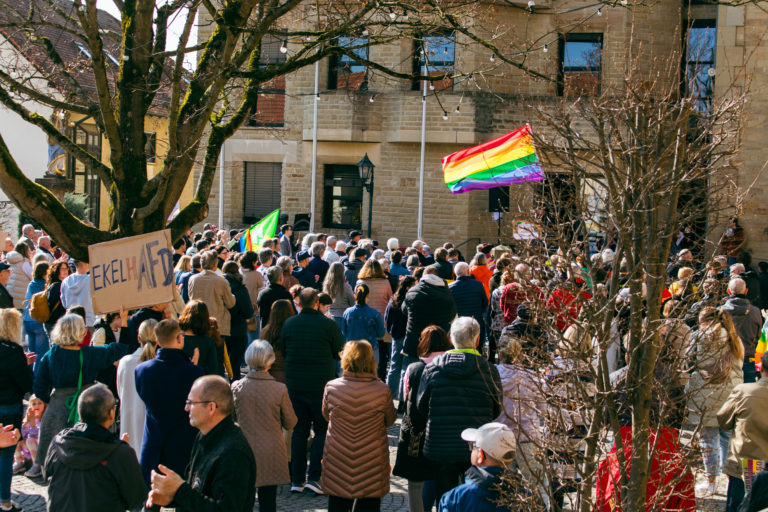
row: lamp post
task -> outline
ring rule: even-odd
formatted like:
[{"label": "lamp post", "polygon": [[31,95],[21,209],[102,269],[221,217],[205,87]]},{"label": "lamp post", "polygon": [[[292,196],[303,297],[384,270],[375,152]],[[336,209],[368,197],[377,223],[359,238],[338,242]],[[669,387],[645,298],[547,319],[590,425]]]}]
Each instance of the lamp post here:
[{"label": "lamp post", "polygon": [[364,187],[369,192],[369,205],[368,220],[367,235],[369,239],[371,236],[372,214],[372,206],[374,183],[374,166],[366,153],[357,165],[360,178]]}]

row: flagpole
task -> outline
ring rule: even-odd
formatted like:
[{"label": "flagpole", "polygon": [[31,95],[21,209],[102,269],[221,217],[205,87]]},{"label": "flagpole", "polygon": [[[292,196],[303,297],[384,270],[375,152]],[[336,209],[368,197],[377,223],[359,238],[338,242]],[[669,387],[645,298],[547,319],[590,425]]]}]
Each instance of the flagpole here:
[{"label": "flagpole", "polygon": [[318,138],[317,134],[318,116],[319,88],[319,61],[316,61],[314,67],[314,94],[313,117],[313,130],[312,153],[311,183],[310,200],[310,225],[309,229],[310,233],[314,233],[315,220],[316,198],[315,200],[316,190],[317,164],[317,146]]},{"label": "flagpole", "polygon": [[[423,205],[424,183],[425,150],[426,136],[426,120],[427,104],[426,100],[427,88],[427,80],[422,80],[422,111],[421,134],[420,162],[419,177],[418,215],[417,218],[417,239],[421,239],[423,234]],[[426,48],[424,48],[424,64],[422,68],[423,75],[426,76]]]},{"label": "flagpole", "polygon": [[224,223],[224,188],[225,184],[224,173],[225,147],[226,140],[221,145],[219,161],[219,201],[218,224],[218,229],[223,229]]}]

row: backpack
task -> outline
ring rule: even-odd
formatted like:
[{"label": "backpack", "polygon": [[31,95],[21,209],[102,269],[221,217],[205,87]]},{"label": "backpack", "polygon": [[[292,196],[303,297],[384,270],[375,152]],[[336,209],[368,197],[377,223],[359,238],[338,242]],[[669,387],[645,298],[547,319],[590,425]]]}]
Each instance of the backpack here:
[{"label": "backpack", "polygon": [[47,295],[48,287],[46,289],[33,295],[30,300],[30,304],[29,313],[32,318],[37,321],[43,323],[47,322],[50,318],[51,314],[51,310],[49,306]]}]

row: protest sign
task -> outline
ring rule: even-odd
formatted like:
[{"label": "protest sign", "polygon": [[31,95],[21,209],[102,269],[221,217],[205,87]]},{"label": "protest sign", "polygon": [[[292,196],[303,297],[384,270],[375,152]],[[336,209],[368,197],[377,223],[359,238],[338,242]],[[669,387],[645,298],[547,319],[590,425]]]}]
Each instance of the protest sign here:
[{"label": "protest sign", "polygon": [[127,310],[169,302],[173,300],[173,274],[171,234],[169,229],[147,234],[135,236],[89,246],[89,253],[92,301],[94,313],[101,314],[118,311],[121,305]]}]

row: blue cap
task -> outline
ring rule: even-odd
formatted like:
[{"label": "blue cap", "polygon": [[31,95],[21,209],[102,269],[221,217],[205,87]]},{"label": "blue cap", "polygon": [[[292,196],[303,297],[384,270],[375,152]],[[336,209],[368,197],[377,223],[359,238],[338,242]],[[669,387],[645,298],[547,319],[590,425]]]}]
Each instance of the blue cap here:
[{"label": "blue cap", "polygon": [[296,259],[297,261],[301,261],[310,257],[308,252],[306,251],[301,251],[297,254]]}]

